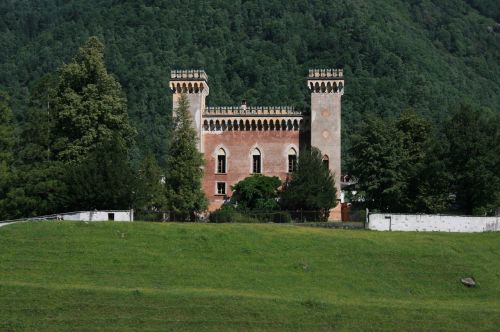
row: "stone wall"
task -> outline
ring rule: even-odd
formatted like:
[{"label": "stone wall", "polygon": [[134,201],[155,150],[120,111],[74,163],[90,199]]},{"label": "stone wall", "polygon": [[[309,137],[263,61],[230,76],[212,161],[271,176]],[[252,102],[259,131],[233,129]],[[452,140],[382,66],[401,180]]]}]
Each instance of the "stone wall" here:
[{"label": "stone wall", "polygon": [[412,214],[394,214],[370,213],[368,219],[367,228],[372,230],[385,231],[425,231],[452,232],[477,232],[500,231],[500,217],[485,217],[463,216]]}]

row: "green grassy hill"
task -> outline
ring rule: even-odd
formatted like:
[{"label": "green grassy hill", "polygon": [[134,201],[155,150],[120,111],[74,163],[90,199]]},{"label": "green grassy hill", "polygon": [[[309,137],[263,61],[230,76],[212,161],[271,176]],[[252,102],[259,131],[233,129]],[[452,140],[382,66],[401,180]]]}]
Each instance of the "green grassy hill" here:
[{"label": "green grassy hill", "polygon": [[[0,228],[0,330],[152,330],[336,330],[493,330],[500,325],[500,233],[466,234],[389,233],[316,229],[281,225],[105,223],[39,222],[15,224]],[[469,289],[460,284],[459,278],[472,274],[478,282],[478,288]]]}]

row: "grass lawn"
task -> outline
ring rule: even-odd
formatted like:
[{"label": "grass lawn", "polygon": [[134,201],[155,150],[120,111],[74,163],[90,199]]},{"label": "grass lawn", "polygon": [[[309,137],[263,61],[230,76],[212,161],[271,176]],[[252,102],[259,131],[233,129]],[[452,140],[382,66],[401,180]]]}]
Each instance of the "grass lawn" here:
[{"label": "grass lawn", "polygon": [[[15,224],[0,228],[0,330],[208,330],[212,331],[231,330],[493,330],[500,328],[500,233],[466,234],[426,233],[385,233],[360,230],[350,231],[276,225],[145,223],[32,222]],[[477,288],[466,288],[460,282],[460,277],[473,275],[478,283]]]}]

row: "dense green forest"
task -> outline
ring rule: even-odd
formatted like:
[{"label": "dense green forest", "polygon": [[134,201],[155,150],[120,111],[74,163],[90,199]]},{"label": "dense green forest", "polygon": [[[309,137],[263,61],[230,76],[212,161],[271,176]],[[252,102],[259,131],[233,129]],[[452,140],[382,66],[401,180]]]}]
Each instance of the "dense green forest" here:
[{"label": "dense green forest", "polygon": [[169,70],[176,68],[205,68],[210,78],[209,105],[237,104],[243,98],[251,104],[291,104],[307,110],[308,98],[304,77],[309,67],[344,67],[346,75],[346,93],[343,100],[343,125],[345,134],[349,134],[368,112],[391,117],[410,107],[440,124],[450,108],[465,100],[479,107],[487,107],[498,113],[500,106],[500,6],[496,0],[445,1],[431,0],[398,1],[394,0],[358,1],[293,1],[285,0],[247,1],[230,0],[208,1],[164,1],[160,0],[122,1],[5,0],[0,3],[0,88],[9,92],[16,119],[22,122],[26,113],[30,91],[43,75],[55,72],[61,64],[67,63],[89,36],[96,35],[104,42],[107,67],[122,85],[127,96],[129,116],[138,133],[139,151],[151,150],[160,160],[165,153],[167,112],[171,112],[171,98],[168,88]]},{"label": "dense green forest", "polygon": [[[254,105],[292,105],[308,113],[309,95],[305,82],[307,68],[343,67],[346,85],[342,113],[343,170],[358,180],[355,187],[361,202],[372,209],[397,212],[458,212],[470,214],[496,214],[500,202],[500,4],[492,0],[448,1],[306,1],[120,1],[6,0],[0,5],[0,218],[36,215],[77,209],[134,207],[177,210],[173,193],[183,192],[174,185],[178,179],[171,161],[194,148],[189,144],[180,152],[168,144],[178,136],[171,123],[172,104],[168,83],[170,70],[180,68],[203,68],[208,72],[210,88],[209,105],[237,104],[242,98]],[[165,174],[166,184],[150,182]]]}]

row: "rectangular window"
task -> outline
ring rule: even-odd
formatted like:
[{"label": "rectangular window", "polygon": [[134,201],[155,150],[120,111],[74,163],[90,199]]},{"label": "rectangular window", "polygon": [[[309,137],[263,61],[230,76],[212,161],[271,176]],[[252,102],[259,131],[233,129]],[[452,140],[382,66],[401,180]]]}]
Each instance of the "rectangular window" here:
[{"label": "rectangular window", "polygon": [[217,169],[217,173],[226,173],[226,156],[222,155],[219,155],[218,158]]},{"label": "rectangular window", "polygon": [[288,158],[288,172],[291,173],[296,171],[297,169],[297,156],[295,155],[289,155]]},{"label": "rectangular window", "polygon": [[259,155],[253,155],[253,173],[261,173],[261,156]]},{"label": "rectangular window", "polygon": [[114,221],[115,216],[114,213],[108,213],[108,221]]},{"label": "rectangular window", "polygon": [[217,182],[217,194],[220,195],[225,195],[226,193],[226,183],[222,182]]},{"label": "rectangular window", "polygon": [[328,169],[329,169],[329,160],[328,159],[324,159],[323,162],[324,167]]}]

